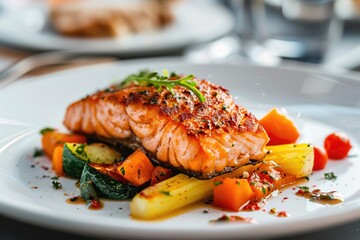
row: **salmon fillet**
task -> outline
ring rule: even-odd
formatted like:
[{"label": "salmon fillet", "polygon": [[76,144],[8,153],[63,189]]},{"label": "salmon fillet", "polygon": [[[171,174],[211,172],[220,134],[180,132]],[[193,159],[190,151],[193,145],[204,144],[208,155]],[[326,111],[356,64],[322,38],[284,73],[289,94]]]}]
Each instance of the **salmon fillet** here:
[{"label": "salmon fillet", "polygon": [[228,90],[204,80],[194,79],[198,88],[205,98],[205,102],[201,103],[192,91],[180,86],[175,86],[172,93],[164,87],[161,92],[157,88],[134,85],[124,88],[113,86],[77,101],[68,106],[64,120],[64,125],[71,131],[93,136],[108,141],[121,143],[133,149],[140,147],[153,160],[163,165],[174,168],[201,179],[209,178],[235,169],[249,162],[249,159],[260,160],[266,155],[265,146],[269,140],[265,131],[253,114],[243,107],[235,104]]}]

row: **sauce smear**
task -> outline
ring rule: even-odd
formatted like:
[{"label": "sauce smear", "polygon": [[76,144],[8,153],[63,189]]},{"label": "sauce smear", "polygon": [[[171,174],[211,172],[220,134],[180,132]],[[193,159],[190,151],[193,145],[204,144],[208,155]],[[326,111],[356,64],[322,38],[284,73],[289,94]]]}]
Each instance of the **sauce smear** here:
[{"label": "sauce smear", "polygon": [[99,210],[103,208],[103,203],[100,201],[96,200],[92,200],[92,201],[87,203],[81,196],[77,196],[66,199],[68,200],[65,201],[70,204],[77,204],[86,205],[87,208],[91,210]]},{"label": "sauce smear", "polygon": [[233,222],[238,221],[248,223],[256,223],[256,221],[252,218],[248,218],[236,215],[231,215],[229,216],[224,214],[224,215],[217,219],[213,220],[210,221],[210,223],[227,222]]},{"label": "sauce smear", "polygon": [[297,191],[296,195],[304,197],[316,202],[323,204],[328,204],[332,205],[341,203],[344,201],[344,197],[339,193],[337,191],[323,192],[319,189],[316,189],[312,191],[308,190],[310,189],[306,187],[300,187],[300,190]]}]

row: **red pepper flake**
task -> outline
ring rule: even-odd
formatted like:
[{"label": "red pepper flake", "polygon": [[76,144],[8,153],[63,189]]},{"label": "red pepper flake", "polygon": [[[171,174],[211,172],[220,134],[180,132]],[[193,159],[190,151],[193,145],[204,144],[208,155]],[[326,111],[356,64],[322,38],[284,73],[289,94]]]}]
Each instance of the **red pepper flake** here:
[{"label": "red pepper flake", "polygon": [[289,197],[284,197],[281,202],[283,202],[289,199],[287,198]]},{"label": "red pepper flake", "polygon": [[242,210],[247,211],[256,211],[262,209],[263,207],[266,203],[265,199],[259,201],[257,200],[252,200],[254,199],[250,200],[250,202],[243,207]]},{"label": "red pepper flake", "polygon": [[279,213],[278,211],[277,217],[289,217],[290,215],[285,211],[280,211]]},{"label": "red pepper flake", "polygon": [[50,170],[49,169],[49,167],[43,166],[41,166],[42,169],[46,171]]},{"label": "red pepper flake", "polygon": [[301,196],[305,195],[306,192],[305,191],[300,189],[300,191],[299,189],[296,193],[296,195],[300,195]]},{"label": "red pepper flake", "polygon": [[214,220],[210,220],[210,223],[227,222],[232,222],[239,221],[249,223],[256,223],[256,221],[252,218],[248,218],[240,216],[235,215],[231,215],[229,216],[225,214],[219,218]]},{"label": "red pepper flake", "polygon": [[99,210],[103,208],[103,206],[102,202],[101,202],[97,200],[93,200],[89,203],[91,204],[87,204],[87,207],[92,210]]}]

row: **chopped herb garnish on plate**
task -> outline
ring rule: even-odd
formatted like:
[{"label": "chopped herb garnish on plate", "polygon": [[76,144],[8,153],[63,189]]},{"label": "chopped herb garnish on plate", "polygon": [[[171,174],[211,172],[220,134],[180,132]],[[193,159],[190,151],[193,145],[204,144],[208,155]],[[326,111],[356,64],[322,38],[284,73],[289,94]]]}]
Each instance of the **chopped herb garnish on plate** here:
[{"label": "chopped herb garnish on plate", "polygon": [[309,187],[305,186],[298,186],[299,189],[304,192],[309,192]]},{"label": "chopped herb garnish on plate", "polygon": [[215,181],[214,184],[214,186],[218,186],[219,185],[224,183],[221,181]]},{"label": "chopped herb garnish on plate", "polygon": [[37,149],[37,147],[34,151],[33,156],[34,158],[42,156],[44,156],[44,153],[42,149]]},{"label": "chopped herb garnish on plate", "polygon": [[56,130],[54,129],[49,127],[45,127],[47,128],[42,128],[44,129],[40,130],[40,134],[43,135],[48,132],[51,132]]},{"label": "chopped herb garnish on plate", "polygon": [[160,193],[167,196],[171,196],[170,191],[161,190],[160,192],[159,190]]},{"label": "chopped herb garnish on plate", "polygon": [[53,188],[56,189],[61,189],[62,188],[62,184],[58,181],[57,180],[53,180],[52,183]]},{"label": "chopped herb garnish on plate", "polygon": [[328,173],[324,173],[325,179],[329,180],[333,180],[337,178],[337,176],[332,172]]},{"label": "chopped herb garnish on plate", "polygon": [[124,176],[125,175],[125,171],[124,167],[122,167],[120,168],[121,174],[122,175]]}]

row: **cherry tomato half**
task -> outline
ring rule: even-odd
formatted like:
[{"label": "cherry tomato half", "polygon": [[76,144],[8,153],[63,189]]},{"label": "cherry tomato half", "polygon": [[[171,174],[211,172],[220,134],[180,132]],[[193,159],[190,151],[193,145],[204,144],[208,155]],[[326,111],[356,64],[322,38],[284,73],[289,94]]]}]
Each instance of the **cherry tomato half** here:
[{"label": "cherry tomato half", "polygon": [[327,136],[324,141],[324,147],[330,159],[342,159],[346,157],[347,157],[348,153],[352,147],[350,143],[349,137],[343,133],[339,132],[335,132]]},{"label": "cherry tomato half", "polygon": [[321,148],[314,146],[314,161],[313,170],[320,170],[324,169],[328,161],[328,156],[326,151],[322,148]]}]

